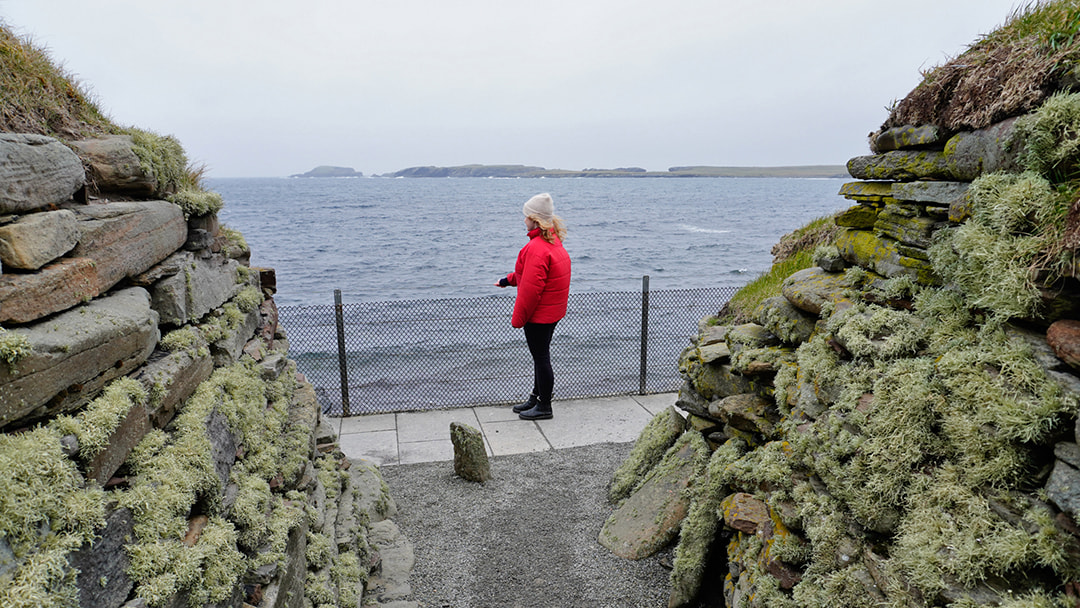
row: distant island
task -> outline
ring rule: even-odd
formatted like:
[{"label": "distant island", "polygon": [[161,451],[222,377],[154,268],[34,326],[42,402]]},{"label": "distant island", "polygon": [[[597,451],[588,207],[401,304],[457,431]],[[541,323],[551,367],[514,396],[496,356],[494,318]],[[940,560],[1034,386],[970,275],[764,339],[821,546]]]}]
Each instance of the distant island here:
[{"label": "distant island", "polygon": [[637,167],[626,167],[611,169],[586,168],[579,171],[556,169],[522,165],[489,165],[471,164],[460,166],[448,167],[426,166],[408,168],[376,177],[429,177],[532,178],[593,177],[597,178],[612,177],[775,177],[798,178],[850,178],[846,165],[818,165],[762,167],[680,166],[670,168],[666,171],[650,171]]},{"label": "distant island", "polygon": [[329,178],[352,177],[363,177],[363,173],[356,171],[350,167],[324,166],[319,166],[307,172],[300,174],[295,174],[288,176],[294,178]]}]

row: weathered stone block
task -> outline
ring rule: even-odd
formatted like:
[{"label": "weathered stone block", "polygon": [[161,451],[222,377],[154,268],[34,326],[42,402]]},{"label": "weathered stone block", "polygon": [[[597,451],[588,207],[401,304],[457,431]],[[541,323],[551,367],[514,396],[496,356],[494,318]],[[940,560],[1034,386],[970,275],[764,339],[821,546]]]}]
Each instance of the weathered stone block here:
[{"label": "weathered stone block", "polygon": [[130,563],[126,547],[134,537],[134,516],[128,508],[113,509],[107,516],[105,527],[97,531],[93,544],[85,545],[67,556],[69,565],[78,571],[76,585],[79,591],[79,606],[85,608],[113,608],[123,605],[133,587],[133,582],[126,573]]},{"label": "weathered stone block", "polygon": [[816,317],[812,317],[793,305],[788,299],[782,296],[775,296],[762,301],[754,312],[754,317],[769,333],[778,337],[787,344],[800,344],[810,339],[815,327]]},{"label": "weathered stone block", "polygon": [[79,229],[75,214],[68,209],[48,212],[29,214],[12,223],[0,227],[0,262],[6,267],[28,270],[35,270],[63,255],[75,247],[79,238]]},{"label": "weathered stone block", "polygon": [[709,413],[714,418],[720,420],[734,428],[742,431],[767,435],[771,434],[777,421],[776,416],[770,413],[772,406],[771,402],[754,393],[729,396],[709,403]]},{"label": "weathered stone block", "polygon": [[0,428],[22,420],[38,418],[73,410],[88,402],[108,381],[131,372],[148,359],[159,339],[156,314],[150,307],[149,295],[142,288],[132,287],[114,293],[30,327],[9,329],[26,336],[33,348],[32,352],[13,367],[0,364]]},{"label": "weathered stone block", "polygon": [[921,181],[919,182],[905,182],[892,184],[891,194],[896,200],[944,206],[948,206],[965,197],[970,184],[966,182],[939,182]]},{"label": "weathered stone block", "polygon": [[224,488],[228,483],[231,470],[236,461],[237,441],[229,428],[228,420],[225,415],[215,409],[207,418],[205,422],[207,436],[210,442],[211,456],[215,470],[220,481],[220,487]]},{"label": "weathered stone block", "polygon": [[[758,383],[748,377],[735,373],[731,365],[704,364],[696,359],[688,362],[684,373],[694,388],[695,392],[707,401],[734,394],[756,392]],[[694,413],[701,413],[685,407],[681,397],[678,406]],[[700,415],[707,415],[707,411]]]},{"label": "weathered stone block", "polygon": [[880,180],[913,181],[922,179],[939,180],[952,180],[953,176],[950,170],[948,160],[943,151],[917,151],[897,150],[869,156],[861,156],[850,159],[847,164],[848,171],[854,178],[864,180]]},{"label": "weathered stone block", "polygon": [[1080,321],[1072,320],[1060,320],[1053,323],[1048,329],[1046,337],[1047,343],[1059,359],[1074,369],[1080,369]]},{"label": "weathered stone block", "polygon": [[260,317],[258,309],[253,309],[252,311],[245,313],[239,325],[235,327],[227,329],[225,336],[214,342],[210,346],[215,367],[227,367],[238,360],[243,351],[243,347],[254,334],[259,322]]},{"label": "weathered stone block", "polygon": [[875,235],[867,231],[857,230],[843,230],[837,235],[836,245],[846,261],[873,271],[887,278],[905,275],[912,277],[917,283],[928,285],[938,285],[940,281],[927,261],[903,255],[898,250],[896,240]]},{"label": "weathered stone block", "polygon": [[834,221],[837,226],[854,228],[859,229],[869,229],[874,227],[879,211],[879,207],[868,205],[857,205],[837,215]]},{"label": "weathered stone block", "polygon": [[373,463],[365,460],[352,460],[352,466],[347,470],[356,494],[356,507],[357,511],[368,514],[369,522],[376,522],[393,517],[397,512],[396,503],[390,494],[389,489],[382,477],[377,466]]},{"label": "weathered stone block", "polygon": [[128,135],[113,135],[108,137],[71,142],[72,147],[89,168],[92,185],[96,191],[119,193],[134,197],[149,197],[154,194],[157,184],[154,176],[143,169],[141,161],[133,150],[133,138]]},{"label": "weathered stone block", "polygon": [[451,422],[450,427],[451,438],[454,449],[454,468],[455,474],[468,481],[483,482],[491,479],[490,465],[482,434],[476,429],[468,425],[456,422]]},{"label": "weathered stone block", "polygon": [[86,465],[86,478],[94,480],[103,487],[107,482],[126,460],[131,451],[151,429],[146,409],[141,405],[134,405],[111,435],[106,446],[92,459]]},{"label": "weathered stone block", "polygon": [[209,378],[214,368],[208,351],[199,352],[199,347],[189,350],[179,351],[167,354],[161,351],[156,352],[134,377],[144,385],[151,396],[149,418],[155,428],[164,428],[172,419],[181,404],[193,394],[198,385]]},{"label": "weathered stone block", "polygon": [[730,349],[726,343],[722,342],[718,342],[698,347],[698,353],[702,363],[712,363],[718,361],[722,363],[731,356]]},{"label": "weathered stone block", "polygon": [[79,221],[80,242],[67,256],[32,273],[0,275],[0,323],[27,323],[51,314],[65,310],[107,291],[122,279],[140,274],[170,255],[182,245],[186,237],[186,226],[178,207],[162,200],[138,203],[112,203],[79,207],[74,210]]},{"label": "weathered stone block", "polygon": [[971,181],[984,174],[1001,170],[1016,171],[1020,168],[1016,159],[1020,149],[1008,150],[1006,144],[1012,135],[1016,120],[1015,116],[980,130],[959,133],[950,138],[946,144],[944,153],[947,158],[951,179],[962,181]]},{"label": "weathered stone block", "polygon": [[871,138],[870,146],[873,153],[880,153],[888,151],[929,146],[939,143],[941,139],[941,135],[937,126],[933,125],[923,125],[917,126],[908,125],[900,127],[894,127],[882,131]]},{"label": "weathered stone block", "polygon": [[[677,450],[673,447],[636,492],[631,495],[608,519],[599,535],[599,543],[621,558],[638,560],[651,555],[669,543],[676,535],[689,507],[689,497],[684,491],[702,471],[699,464],[708,460],[707,447],[703,442],[686,441]],[[696,452],[700,449],[705,450],[704,455]]]},{"label": "weathered stone block", "polygon": [[792,274],[782,282],[781,291],[784,297],[794,306],[813,315],[820,315],[822,308],[825,304],[839,302],[847,299],[845,292],[850,286],[842,273],[831,273],[815,267],[802,270]]},{"label": "weathered stone block", "polygon": [[370,529],[369,544],[377,550],[381,557],[381,567],[376,575],[371,577],[368,584],[371,594],[379,598],[380,603],[407,600],[412,593],[408,580],[415,563],[414,547],[392,520],[384,520],[371,525]]},{"label": "weathered stone block", "polygon": [[72,252],[72,257],[88,257],[96,261],[101,282],[110,286],[121,279],[137,275],[157,264],[182,247],[187,237],[187,225],[179,206],[165,201],[143,201],[139,202],[122,202],[83,206],[76,209],[82,235],[78,245]]},{"label": "weathered stone block", "polygon": [[176,269],[170,276],[164,276],[150,288],[154,308],[160,314],[160,323],[164,325],[180,326],[200,319],[210,311],[221,306],[236,295],[244,285],[237,283],[237,261],[218,255],[203,259],[187,251],[179,251],[162,262],[163,273]]},{"label": "weathered stone block", "polygon": [[842,185],[838,194],[846,198],[864,203],[883,203],[893,199],[891,195],[893,184],[890,182],[878,181],[861,182],[848,182]]},{"label": "weathered stone block", "polygon": [[40,209],[67,201],[86,182],[83,166],[78,156],[62,143],[54,138],[32,134],[0,133],[0,185],[0,214],[23,213]]},{"label": "weathered stone block", "polygon": [[735,493],[724,498],[720,507],[725,525],[734,530],[753,535],[769,528],[772,524],[768,506],[762,501],[749,494],[741,493]]},{"label": "weathered stone block", "polygon": [[301,524],[289,532],[288,540],[285,553],[285,567],[278,581],[264,587],[261,606],[268,608],[302,608],[304,604],[304,586],[306,578],[307,564],[306,558],[308,523],[306,518],[301,518]]},{"label": "weathered stone block", "polygon": [[923,216],[913,216],[903,213],[898,213],[898,208],[890,205],[880,212],[874,225],[874,229],[880,234],[891,238],[902,243],[925,249],[929,247],[933,233],[941,224],[931,218]]}]

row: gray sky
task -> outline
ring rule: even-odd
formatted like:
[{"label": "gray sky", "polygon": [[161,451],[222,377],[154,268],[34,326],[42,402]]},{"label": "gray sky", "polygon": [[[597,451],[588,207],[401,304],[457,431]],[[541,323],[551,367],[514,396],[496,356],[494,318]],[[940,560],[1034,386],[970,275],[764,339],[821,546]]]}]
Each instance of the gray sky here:
[{"label": "gray sky", "polygon": [[212,177],[279,176],[302,172],[320,164],[349,166],[370,175],[418,165],[521,164],[567,169],[639,166],[658,171],[677,165],[768,165],[837,164],[867,152],[866,135],[885,121],[888,106],[920,82],[920,71],[941,64],[1001,24],[1023,0],[817,0],[531,0],[185,0],[181,3],[138,0],[0,0],[0,17],[18,33],[29,36],[83,83],[116,122],[178,137],[192,160],[206,164]]}]

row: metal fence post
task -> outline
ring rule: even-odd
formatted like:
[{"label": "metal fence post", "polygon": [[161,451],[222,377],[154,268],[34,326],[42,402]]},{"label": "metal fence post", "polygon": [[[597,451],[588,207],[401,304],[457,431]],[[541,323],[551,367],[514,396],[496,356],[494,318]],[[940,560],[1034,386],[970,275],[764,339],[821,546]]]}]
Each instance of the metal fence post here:
[{"label": "metal fence post", "polygon": [[344,334],[343,309],[341,294],[340,289],[335,289],[334,293],[335,303],[335,309],[337,332],[338,357],[339,361],[342,405],[342,417],[350,416],[349,392],[348,388],[347,367]]},{"label": "metal fence post", "polygon": [[648,330],[649,292],[649,275],[643,275],[642,282],[641,332],[640,361],[639,394],[646,395],[647,357]]}]

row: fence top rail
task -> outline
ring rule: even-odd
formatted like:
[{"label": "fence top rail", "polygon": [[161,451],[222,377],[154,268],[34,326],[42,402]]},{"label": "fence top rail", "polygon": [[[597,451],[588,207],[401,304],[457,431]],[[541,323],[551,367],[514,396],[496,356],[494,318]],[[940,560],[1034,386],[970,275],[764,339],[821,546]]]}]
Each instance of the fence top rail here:
[{"label": "fence top rail", "polygon": [[[465,301],[488,301],[509,300],[514,299],[515,295],[499,294],[480,296],[456,298],[451,297],[426,299],[415,298],[411,299],[367,301],[357,302],[347,302],[341,305],[346,308],[396,305],[400,306],[439,303],[455,303]],[[659,290],[649,289],[649,295],[682,294],[698,293],[702,294],[715,293],[731,296],[740,288],[729,286],[717,286],[719,287],[685,288]],[[641,290],[620,291],[570,292],[570,298],[575,299],[583,298],[622,297],[642,294]],[[324,310],[336,308],[336,303],[312,304],[282,305],[278,306],[278,310]]]}]

